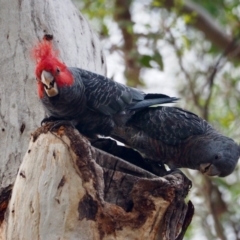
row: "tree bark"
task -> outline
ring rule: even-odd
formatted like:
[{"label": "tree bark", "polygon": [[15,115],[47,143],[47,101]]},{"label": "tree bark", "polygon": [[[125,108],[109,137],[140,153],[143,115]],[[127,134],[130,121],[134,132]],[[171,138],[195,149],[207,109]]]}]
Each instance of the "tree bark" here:
[{"label": "tree bark", "polygon": [[55,46],[59,49],[62,60],[69,66],[76,66],[105,75],[106,71],[106,66],[100,43],[97,37],[90,27],[88,23],[74,6],[70,0],[50,0],[46,1],[38,0],[21,0],[17,1],[13,0],[0,0],[0,53],[0,80],[1,84],[0,93],[0,181],[0,193],[14,182],[17,172],[27,147],[31,131],[33,131],[40,123],[44,116],[44,112],[37,96],[36,83],[34,75],[34,64],[30,56],[30,52],[36,42],[43,38],[44,33],[53,34]]},{"label": "tree bark", "polygon": [[21,239],[25,240],[32,239],[114,239],[181,239],[182,233],[191,221],[193,211],[191,203],[186,206],[184,199],[188,193],[191,183],[179,170],[163,177],[158,177],[148,172],[92,147],[86,138],[70,127],[62,127],[56,132],[48,132],[50,125],[39,128],[33,135],[18,173],[5,219],[1,226],[1,239]]}]

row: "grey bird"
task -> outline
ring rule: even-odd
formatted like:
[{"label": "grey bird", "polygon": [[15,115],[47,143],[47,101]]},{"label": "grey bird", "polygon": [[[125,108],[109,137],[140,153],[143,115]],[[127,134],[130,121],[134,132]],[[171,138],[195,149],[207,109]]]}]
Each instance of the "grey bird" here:
[{"label": "grey bird", "polygon": [[231,139],[221,134],[210,125],[207,121],[188,111],[174,107],[157,107],[145,109],[133,115],[129,121],[123,126],[116,126],[112,132],[111,136],[117,140],[122,142],[141,153],[143,157],[159,163],[167,164],[171,169],[178,168],[185,168],[196,169],[209,176],[216,176],[225,177],[233,172],[240,156],[240,146]]},{"label": "grey bird", "polygon": [[108,136],[115,126],[122,126],[130,119],[132,115],[141,110],[152,106],[153,105],[174,102],[178,99],[160,93],[152,94],[148,94],[134,88],[128,87],[122,84],[113,81],[103,76],[75,67],[67,67],[63,62],[59,60],[57,52],[53,47],[51,42],[44,40],[33,49],[33,55],[36,61],[35,73],[38,85],[38,95],[46,110],[48,117],[43,121],[57,121],[61,123],[64,121],[69,121],[83,133],[88,136],[98,134]]}]

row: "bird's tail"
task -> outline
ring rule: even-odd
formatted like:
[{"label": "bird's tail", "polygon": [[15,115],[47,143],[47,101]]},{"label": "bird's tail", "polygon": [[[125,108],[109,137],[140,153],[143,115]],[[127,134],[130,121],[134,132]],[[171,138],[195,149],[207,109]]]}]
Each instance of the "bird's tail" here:
[{"label": "bird's tail", "polygon": [[131,110],[137,110],[137,111],[141,110],[145,108],[151,107],[155,107],[165,103],[173,103],[180,99],[175,97],[170,97],[166,95],[162,94],[148,94],[143,98],[145,99],[136,103],[128,109]]}]

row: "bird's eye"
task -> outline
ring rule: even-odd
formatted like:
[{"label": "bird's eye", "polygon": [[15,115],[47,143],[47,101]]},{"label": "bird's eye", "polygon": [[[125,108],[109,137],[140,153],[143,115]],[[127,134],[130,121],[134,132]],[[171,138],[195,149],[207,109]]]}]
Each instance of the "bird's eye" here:
[{"label": "bird's eye", "polygon": [[215,155],[215,160],[216,160],[220,157],[218,155]]},{"label": "bird's eye", "polygon": [[56,70],[57,75],[58,74],[60,73],[60,69],[58,67]]}]

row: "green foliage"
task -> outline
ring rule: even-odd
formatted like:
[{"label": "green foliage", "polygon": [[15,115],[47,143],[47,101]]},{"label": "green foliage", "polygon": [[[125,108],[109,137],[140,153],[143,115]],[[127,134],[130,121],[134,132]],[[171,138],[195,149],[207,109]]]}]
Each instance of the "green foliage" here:
[{"label": "green foliage", "polygon": [[224,2],[223,0],[216,0],[212,1],[206,0],[196,0],[192,1],[194,2],[201,6],[205,9],[212,15],[215,17],[219,17],[219,16],[226,11],[223,10]]},{"label": "green foliage", "polygon": [[201,6],[206,10],[223,25],[227,26],[232,28],[233,34],[236,29],[236,25],[234,24],[238,23],[238,25],[240,20],[239,15],[239,10],[236,9],[239,8],[239,0],[217,0],[213,1],[203,0],[195,0],[193,1]]},{"label": "green foliage", "polygon": [[190,24],[195,22],[196,14],[197,13],[193,12],[190,14],[182,14],[182,17],[184,21],[186,24]]},{"label": "green foliage", "polygon": [[81,2],[82,6],[81,8],[81,12],[87,14],[88,18],[92,19],[96,19],[100,20],[107,16],[112,14],[112,9],[113,11],[114,6],[112,3],[112,1],[104,0],[95,0],[97,1],[91,0],[84,0],[82,1]]},{"label": "green foliage", "polygon": [[154,7],[158,7],[157,8],[163,7],[163,5],[162,1],[157,0],[153,0],[151,4],[153,8]]},{"label": "green foliage", "polygon": [[114,1],[106,0],[85,0],[79,1],[81,0],[75,0],[80,6],[80,10],[83,14],[87,16],[90,21],[96,29],[101,35],[105,37],[109,36],[109,31],[108,27],[105,22],[106,17],[112,17],[112,13],[114,9]]},{"label": "green foliage", "polygon": [[154,68],[155,66],[162,71],[164,67],[163,64],[163,60],[161,54],[157,52],[155,52],[153,56],[149,55],[141,55],[139,59],[139,63],[140,63],[142,67],[150,68]]}]

